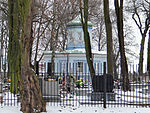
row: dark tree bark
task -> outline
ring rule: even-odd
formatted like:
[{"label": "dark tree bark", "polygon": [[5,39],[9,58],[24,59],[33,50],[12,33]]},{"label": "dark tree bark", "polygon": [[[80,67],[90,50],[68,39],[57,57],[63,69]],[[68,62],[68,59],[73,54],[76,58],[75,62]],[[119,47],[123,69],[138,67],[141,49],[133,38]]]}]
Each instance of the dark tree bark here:
[{"label": "dark tree bark", "polygon": [[112,24],[110,19],[109,8],[109,0],[103,0],[104,4],[104,14],[105,24],[107,39],[107,69],[109,74],[113,75],[113,48],[112,33]]},{"label": "dark tree bark", "polygon": [[[9,71],[12,72],[12,76],[17,77],[17,79],[14,79],[14,82],[18,83],[21,100],[21,111],[24,113],[39,113],[45,111],[46,111],[46,103],[43,101],[41,92],[38,79],[37,77],[30,66],[30,52],[32,48],[32,12],[32,6],[34,6],[34,0],[29,0],[25,1],[19,0],[10,0],[8,1],[9,5],[9,33],[10,31],[9,38],[9,54],[8,59],[9,67]],[[12,90],[16,91],[15,86]]]},{"label": "dark tree bark", "polygon": [[121,73],[123,80],[123,90],[126,91],[130,90],[129,80],[128,75],[128,69],[127,62],[125,54],[124,42],[124,38],[123,25],[123,0],[114,0],[115,6],[115,10],[117,18],[117,24],[118,34],[119,44],[119,48],[121,59]]},{"label": "dark tree bark", "polygon": [[117,64],[117,60],[119,56],[119,52],[120,53],[118,50],[117,54],[114,54],[113,62],[114,74],[114,79],[118,79],[118,75],[117,70],[119,66],[119,64]]},{"label": "dark tree bark", "polygon": [[35,75],[35,74],[30,67],[30,51],[32,48],[30,41],[32,36],[32,32],[31,34],[32,28],[32,15],[31,10],[32,10],[31,6],[33,5],[32,0],[30,0],[30,4],[28,4],[29,9],[28,9],[26,17],[24,19],[25,21],[23,25],[24,28],[23,29],[24,33],[22,33],[22,37],[23,43],[21,44],[22,46],[22,63],[21,61],[22,67],[22,80],[21,85],[23,89],[21,91],[21,110],[25,113],[34,113],[38,111],[39,112],[46,111],[46,105],[44,101],[42,100],[42,96],[39,84],[38,79]]},{"label": "dark tree bark", "polygon": [[143,37],[142,38],[140,46],[140,51],[139,64],[138,71],[140,76],[144,75],[143,74],[143,68],[144,54],[144,48],[146,36],[146,34],[145,34],[141,36]]},{"label": "dark tree bark", "polygon": [[52,73],[51,71],[51,76],[54,76],[55,64],[54,59],[55,61],[55,47],[56,49],[55,44],[56,43],[55,36],[55,31],[56,27],[55,29],[56,25],[56,0],[54,0],[53,9],[53,18],[52,27],[51,36],[50,49],[52,51],[51,62],[51,69]]},{"label": "dark tree bark", "polygon": [[11,92],[16,94],[17,92],[18,94],[18,84],[17,84],[20,74],[19,76],[21,69],[20,64],[21,58],[19,41],[20,39],[19,35],[20,31],[20,27],[19,22],[20,22],[18,13],[16,12],[20,12],[19,11],[17,7],[17,3],[19,3],[15,0],[8,0],[9,10],[9,39],[8,56],[8,69],[10,70],[8,70],[11,77],[11,85],[10,90]]},{"label": "dark tree bark", "polygon": [[82,1],[80,1],[80,8],[81,18],[82,26],[84,34],[85,49],[86,51],[86,57],[89,69],[91,76],[92,79],[95,75],[95,71],[93,65],[93,60],[92,56],[91,47],[90,36],[88,30],[88,0],[83,0],[83,7],[84,7],[82,11]]},{"label": "dark tree bark", "polygon": [[149,36],[148,43],[148,47],[147,60],[147,71],[150,78],[150,29],[149,31]]}]

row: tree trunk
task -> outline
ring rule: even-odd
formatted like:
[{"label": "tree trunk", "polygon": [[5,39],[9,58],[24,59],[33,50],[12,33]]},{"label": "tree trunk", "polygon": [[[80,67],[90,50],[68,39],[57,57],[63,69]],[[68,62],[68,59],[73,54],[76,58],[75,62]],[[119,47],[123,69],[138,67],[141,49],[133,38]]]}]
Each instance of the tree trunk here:
[{"label": "tree trunk", "polygon": [[3,62],[2,64],[3,58],[3,53],[4,39],[4,20],[2,16],[1,25],[2,25],[1,28],[1,41],[0,39],[1,46],[1,50],[0,63],[0,72],[2,72],[1,68],[2,69]]},{"label": "tree trunk", "polygon": [[126,91],[130,90],[129,80],[128,75],[128,69],[127,62],[125,54],[124,41],[123,26],[123,0],[118,1],[118,0],[113,1],[115,2],[115,8],[117,19],[117,26],[118,32],[119,44],[119,48],[121,59],[121,73],[123,80],[123,90]]},{"label": "tree trunk", "polygon": [[63,36],[62,47],[63,52],[64,51],[66,46],[67,34],[67,30],[65,28],[65,31],[62,30],[61,32],[64,32],[63,34],[62,38]]},{"label": "tree trunk", "polygon": [[113,75],[113,48],[112,33],[112,26],[109,13],[109,0],[103,0],[104,4],[104,13],[105,25],[106,29],[107,41],[107,69],[109,74]]},{"label": "tree trunk", "polygon": [[54,25],[55,23],[53,21],[52,28],[51,37],[51,41],[50,46],[51,44],[50,50],[52,51],[51,62],[51,70],[50,74],[52,74],[49,76],[54,77],[55,65],[55,61],[54,63],[55,59],[55,46],[54,48],[55,44],[55,34]]},{"label": "tree trunk", "polygon": [[91,49],[91,45],[90,38],[88,30],[88,0],[83,0],[84,2],[84,10],[83,8],[84,12],[84,16],[83,18],[82,9],[82,4],[80,1],[80,8],[81,16],[82,26],[84,34],[85,49],[86,53],[86,57],[89,69],[91,76],[92,80],[95,75],[95,71],[93,65],[93,61]]},{"label": "tree trunk", "polygon": [[113,64],[114,68],[113,66],[114,70],[113,68],[114,71],[114,79],[118,79],[118,75],[117,71],[119,64],[117,64],[117,61],[119,57],[119,50],[116,55],[114,53]]},{"label": "tree trunk", "polygon": [[56,4],[57,6],[56,0],[54,0],[53,9],[53,19],[52,26],[51,37],[50,50],[52,51],[51,64],[51,69],[52,73],[51,71],[51,76],[54,77],[55,67],[55,50],[56,46],[55,48],[56,38],[55,40],[56,36]]},{"label": "tree trunk", "polygon": [[38,113],[46,111],[46,104],[42,99],[42,95],[40,90],[38,78],[36,77],[34,72],[29,68],[28,69],[25,65],[24,68],[22,72],[22,81],[20,85],[23,87],[20,88],[21,98],[21,111],[24,113]]},{"label": "tree trunk", "polygon": [[148,43],[148,47],[147,60],[147,69],[149,77],[150,77],[150,29],[149,32],[149,36]]},{"label": "tree trunk", "polygon": [[9,10],[9,38],[8,55],[8,69],[9,75],[11,79],[11,83],[10,90],[11,92],[16,94],[17,92],[18,94],[18,85],[17,83],[20,75],[19,74],[20,70],[21,72],[20,62],[21,64],[20,58],[21,60],[21,54],[19,42],[20,38],[19,35],[20,31],[19,18],[18,12],[19,12],[17,5],[18,1],[14,0],[8,0]]},{"label": "tree trunk", "polygon": [[32,48],[32,23],[32,19],[31,8],[34,3],[32,0],[23,1],[21,0],[10,0],[8,1],[9,5],[9,50],[8,54],[9,72],[13,73],[12,74],[12,78],[15,78],[11,80],[11,81],[15,83],[14,88],[11,90],[16,92],[17,88],[16,86],[18,83],[20,93],[21,105],[21,111],[24,113],[39,113],[45,111],[46,111],[46,103],[43,101],[41,92],[39,84],[38,79],[35,74],[30,67],[30,52]]},{"label": "tree trunk", "polygon": [[145,40],[146,36],[142,35],[141,45],[140,52],[139,65],[138,71],[140,76],[144,75],[143,74],[143,62],[144,58],[143,60],[144,54],[144,50]]},{"label": "tree trunk", "polygon": [[32,0],[31,0],[29,4],[28,4],[29,9],[28,9],[26,17],[23,19],[25,20],[23,28],[25,30],[23,30],[24,32],[22,36],[23,43],[21,44],[22,46],[22,77],[21,88],[22,86],[21,95],[21,110],[25,113],[30,113],[41,112],[46,111],[46,103],[43,101],[41,92],[39,84],[38,79],[35,75],[35,74],[30,67],[30,50],[32,49],[30,41],[32,37],[31,30],[32,32],[32,15],[31,10],[32,10],[31,6],[35,3],[32,3]]},{"label": "tree trunk", "polygon": [[38,29],[37,33],[38,31],[37,36],[36,47],[34,61],[34,68],[35,70],[37,59],[39,47],[40,37],[41,30],[41,26],[42,22],[41,23],[42,19],[42,16],[39,21],[39,25]]}]

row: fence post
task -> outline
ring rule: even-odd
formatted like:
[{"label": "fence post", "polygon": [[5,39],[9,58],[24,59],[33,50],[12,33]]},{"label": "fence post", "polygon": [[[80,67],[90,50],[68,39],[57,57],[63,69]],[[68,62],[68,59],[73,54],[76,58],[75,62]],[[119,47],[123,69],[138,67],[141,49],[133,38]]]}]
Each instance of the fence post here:
[{"label": "fence post", "polygon": [[104,79],[104,94],[103,105],[105,109],[106,107],[106,86],[107,88],[106,84],[107,85],[106,81],[107,83],[106,78],[106,62],[104,62],[104,75],[103,73]]}]

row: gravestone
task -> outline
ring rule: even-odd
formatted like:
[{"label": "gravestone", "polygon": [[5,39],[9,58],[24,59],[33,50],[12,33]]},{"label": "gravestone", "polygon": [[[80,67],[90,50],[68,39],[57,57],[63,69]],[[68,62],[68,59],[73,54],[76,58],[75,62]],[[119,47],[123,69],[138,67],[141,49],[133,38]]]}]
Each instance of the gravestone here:
[{"label": "gravestone", "polygon": [[59,86],[58,81],[45,81],[44,79],[40,79],[40,84],[43,97],[45,100],[45,101],[50,102],[57,102],[61,100],[60,97],[59,90]]},{"label": "gravestone", "polygon": [[[94,76],[93,81],[92,85],[93,83],[93,91],[91,95],[91,100],[94,101],[99,101],[103,99],[104,99],[104,75],[102,75],[100,76]],[[105,75],[106,77],[106,100],[109,101],[114,101],[115,99],[115,93],[113,92],[114,84],[113,76],[109,74],[107,74]]]},{"label": "gravestone", "polygon": [[[94,92],[104,92],[104,75],[100,75],[102,76],[94,76],[93,81],[95,81],[91,84],[93,84],[93,88]],[[106,92],[112,92],[113,91],[114,83],[113,76],[109,74],[106,74]]]}]

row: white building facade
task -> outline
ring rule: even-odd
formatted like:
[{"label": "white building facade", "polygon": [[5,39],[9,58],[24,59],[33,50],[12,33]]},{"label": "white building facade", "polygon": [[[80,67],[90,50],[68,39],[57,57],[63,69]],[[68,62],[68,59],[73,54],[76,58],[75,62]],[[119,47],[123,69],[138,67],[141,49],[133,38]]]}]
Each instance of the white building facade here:
[{"label": "white building facade", "polygon": [[[55,73],[61,74],[64,73],[72,73],[76,76],[79,75],[83,75],[87,73],[89,73],[88,64],[87,64],[85,48],[84,40],[84,36],[82,28],[82,23],[81,25],[80,17],[76,17],[76,18],[67,24],[68,38],[67,43],[67,47],[65,51],[56,51],[55,54],[55,61],[54,59],[55,65]],[[103,68],[104,61],[105,62],[107,62],[107,55],[105,51],[97,51],[92,49],[93,63],[95,70],[96,74],[102,74],[104,69]],[[51,63],[52,51],[45,51],[44,54],[43,60],[45,63],[45,69],[46,73],[51,73],[48,71],[51,71]],[[90,22],[88,22],[88,29],[91,39],[92,37],[92,23]]]}]

